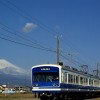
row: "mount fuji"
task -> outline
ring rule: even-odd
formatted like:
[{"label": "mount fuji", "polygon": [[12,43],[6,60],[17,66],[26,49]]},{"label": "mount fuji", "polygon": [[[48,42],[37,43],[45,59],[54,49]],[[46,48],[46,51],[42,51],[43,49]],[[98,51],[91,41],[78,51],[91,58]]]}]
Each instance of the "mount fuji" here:
[{"label": "mount fuji", "polygon": [[11,63],[4,59],[0,59],[0,84],[8,84],[9,83],[11,85],[30,85],[31,81],[30,82],[30,77],[27,73],[26,75],[26,71],[23,69]]},{"label": "mount fuji", "polygon": [[5,74],[16,75],[21,75],[25,74],[25,70],[7,61],[8,60],[1,59],[0,62],[0,72]]}]

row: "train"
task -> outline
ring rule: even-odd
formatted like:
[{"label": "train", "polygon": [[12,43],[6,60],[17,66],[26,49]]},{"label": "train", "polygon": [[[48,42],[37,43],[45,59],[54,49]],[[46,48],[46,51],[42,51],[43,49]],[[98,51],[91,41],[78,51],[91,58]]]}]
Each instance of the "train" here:
[{"label": "train", "polygon": [[91,97],[95,95],[99,95],[100,93],[100,78],[91,74],[80,71],[75,68],[68,66],[61,65],[57,64],[40,64],[42,65],[37,65],[32,67],[31,71],[31,75],[32,91],[34,93],[38,93],[39,96],[41,100],[67,100],[67,98],[77,97],[77,98],[73,100],[78,100],[78,99],[81,95],[81,100],[85,97]]}]

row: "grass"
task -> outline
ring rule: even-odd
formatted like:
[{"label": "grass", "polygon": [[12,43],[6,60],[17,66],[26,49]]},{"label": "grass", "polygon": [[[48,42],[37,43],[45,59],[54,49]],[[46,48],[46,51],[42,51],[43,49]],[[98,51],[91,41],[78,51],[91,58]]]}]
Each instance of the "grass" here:
[{"label": "grass", "polygon": [[34,94],[30,93],[23,93],[25,94],[20,93],[17,93],[13,94],[5,94],[7,95],[3,94],[0,94],[0,100],[40,100],[37,98],[35,98]]},{"label": "grass", "polygon": [[14,98],[23,97],[28,98],[26,97],[30,98],[28,97],[33,98],[34,96],[34,94],[30,93],[16,93],[12,94],[0,94],[0,98],[6,98],[4,97],[9,98]]}]

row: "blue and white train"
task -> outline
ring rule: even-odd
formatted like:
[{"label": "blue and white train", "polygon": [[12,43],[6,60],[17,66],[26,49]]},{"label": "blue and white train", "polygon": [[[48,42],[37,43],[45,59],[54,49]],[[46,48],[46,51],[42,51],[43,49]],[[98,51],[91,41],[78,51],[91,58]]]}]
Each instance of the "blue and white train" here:
[{"label": "blue and white train", "polygon": [[71,95],[75,96],[78,95],[76,96],[82,95],[83,97],[85,96],[89,96],[89,95],[93,96],[94,94],[98,94],[100,91],[100,79],[97,77],[90,74],[85,73],[81,71],[78,71],[77,69],[66,66],[54,64],[44,64],[40,65],[37,65],[32,67],[32,92],[34,93],[38,93],[40,98],[41,98],[41,100],[48,98],[48,100],[55,100],[59,98],[63,100],[67,100],[65,99],[69,96],[73,96]]}]

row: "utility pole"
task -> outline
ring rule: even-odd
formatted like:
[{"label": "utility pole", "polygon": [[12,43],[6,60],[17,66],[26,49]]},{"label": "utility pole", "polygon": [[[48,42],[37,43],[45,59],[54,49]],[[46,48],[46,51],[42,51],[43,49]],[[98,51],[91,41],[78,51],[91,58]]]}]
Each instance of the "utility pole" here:
[{"label": "utility pole", "polygon": [[97,73],[96,73],[98,77],[99,71],[98,66],[99,68],[99,63],[97,61]]},{"label": "utility pole", "polygon": [[95,76],[99,77],[99,64],[98,61],[96,67],[98,68],[95,70],[93,70]]},{"label": "utility pole", "polygon": [[58,35],[57,37],[57,64],[59,64],[60,60],[60,39]]}]

